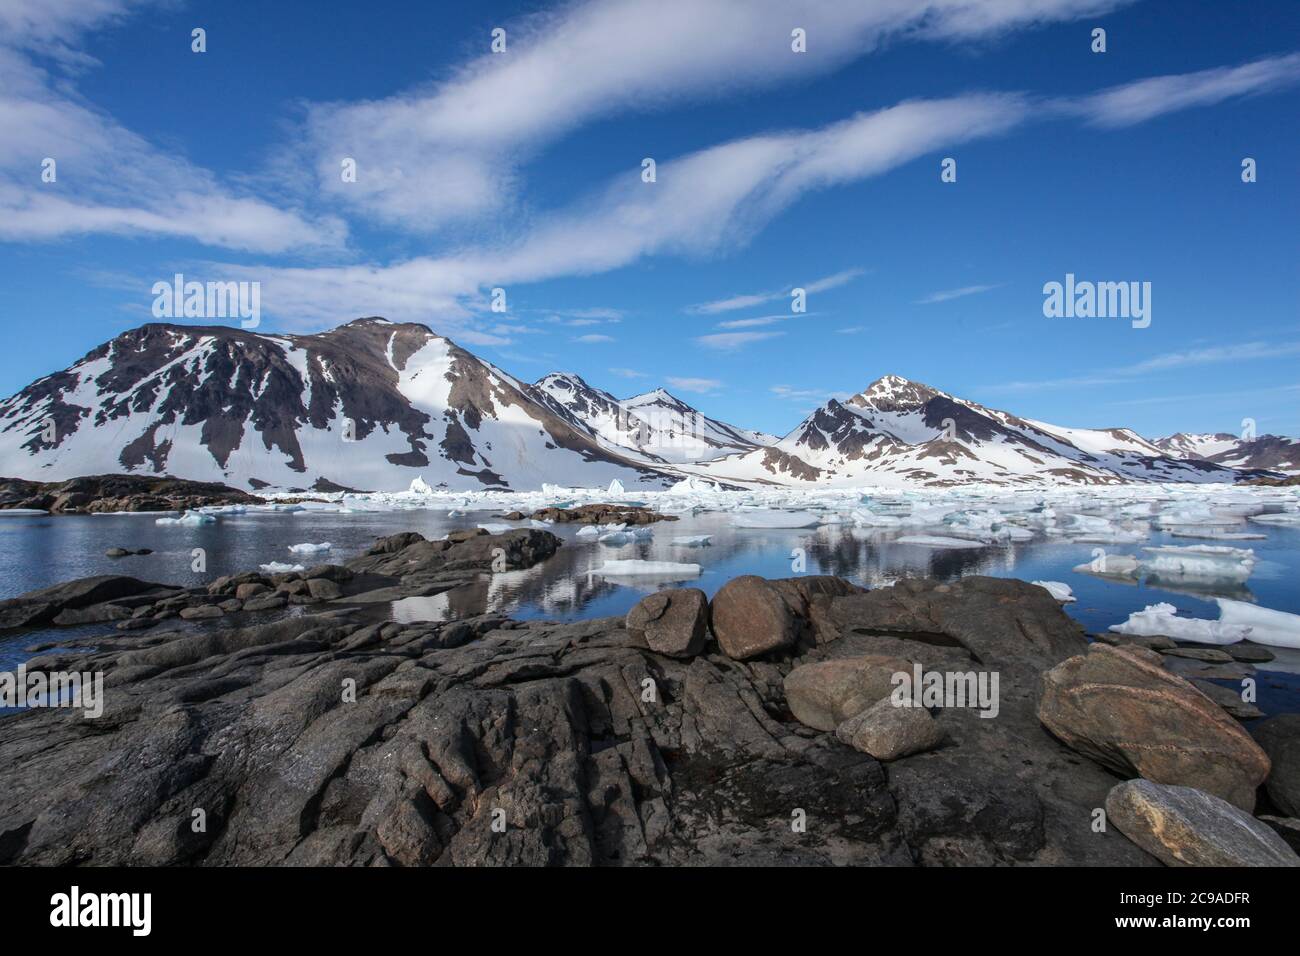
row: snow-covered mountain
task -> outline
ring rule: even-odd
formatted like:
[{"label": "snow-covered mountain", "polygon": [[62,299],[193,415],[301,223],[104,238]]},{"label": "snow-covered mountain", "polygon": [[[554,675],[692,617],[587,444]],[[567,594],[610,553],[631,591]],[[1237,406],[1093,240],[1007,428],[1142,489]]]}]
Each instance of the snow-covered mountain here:
[{"label": "snow-covered mountain", "polygon": [[1164,438],[1156,439],[1153,443],[1167,454],[1185,459],[1207,461],[1233,468],[1264,469],[1283,472],[1300,472],[1300,440],[1267,434],[1251,439],[1244,439],[1228,433],[1199,434],[1177,433]]},{"label": "snow-covered mountain", "polygon": [[45,481],[122,471],[221,482],[244,488],[402,490],[418,477],[430,486],[459,490],[540,488],[544,484],[605,488],[616,479],[628,490],[657,488],[693,477],[735,484],[947,486],[978,480],[1007,485],[1047,482],[1109,484],[1133,480],[1229,482],[1248,475],[1227,465],[1295,469],[1297,441],[1270,436],[1222,448],[1181,435],[1184,445],[1159,446],[1126,429],[1071,429],[1017,417],[896,376],[885,376],[848,401],[829,400],[781,440],[712,419],[661,389],[621,400],[571,374],[554,374],[527,385],[421,325],[366,318],[314,335],[263,334],[231,327],[149,323],[103,344],[66,370],[45,376],[0,404],[0,475]]},{"label": "snow-covered mountain", "polygon": [[1088,430],[1062,427],[1025,419],[890,374],[846,401],[829,400],[780,441],[764,448],[695,466],[694,473],[717,480],[831,485],[880,484],[943,486],[979,481],[1010,485],[1040,482],[1110,484],[1131,480],[1154,481],[1231,482],[1239,474],[1215,463],[1171,457],[1129,429]]},{"label": "snow-covered mountain", "polygon": [[534,399],[531,388],[422,326],[367,317],[316,335],[264,335],[236,328],[147,324],[101,345],[65,371],[46,376],[0,404],[0,474],[50,480],[116,471],[165,474],[197,480],[215,480],[246,488],[402,490],[419,476],[432,487],[537,489],[544,483],[593,486],[619,480],[627,487],[660,487],[675,478],[598,444],[581,423]]},{"label": "snow-covered mountain", "polygon": [[595,388],[574,373],[551,373],[532,385],[533,394],[560,414],[568,415],[582,423],[603,447],[616,450],[652,465],[698,462],[753,449],[776,441],[775,437],[738,428],[710,418],[661,388],[626,399],[619,399],[605,391]]}]

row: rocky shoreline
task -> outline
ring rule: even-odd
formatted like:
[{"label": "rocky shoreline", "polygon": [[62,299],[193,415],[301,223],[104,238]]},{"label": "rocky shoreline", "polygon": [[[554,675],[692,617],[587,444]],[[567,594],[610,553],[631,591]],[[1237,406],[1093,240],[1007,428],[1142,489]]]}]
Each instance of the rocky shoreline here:
[{"label": "rocky shoreline", "polygon": [[[65,584],[0,604],[0,626],[103,620],[119,628],[87,654],[84,640],[47,645],[27,669],[103,673],[104,713],[94,720],[73,709],[31,709],[0,720],[0,865],[795,865],[1295,865],[1300,813],[1300,715],[1242,722],[1192,681],[1252,671],[1255,661],[1184,656],[1173,642],[1092,643],[1045,590],[1022,581],[973,576],[952,584],[919,578],[869,592],[835,577],[736,578],[709,599],[693,588],[655,591],[624,617],[562,623],[481,616],[438,623],[388,621],[390,601],[462,587],[488,573],[529,567],[555,554],[559,539],[537,528],[490,535],[479,529],[432,542],[413,532],[384,538],[355,560],[282,575],[240,574],[189,590],[109,575]],[[997,693],[979,703],[895,698],[899,673],[964,675]]]},{"label": "rocky shoreline", "polygon": [[171,478],[130,475],[101,475],[75,478],[57,482],[42,482],[13,478],[0,478],[0,510],[30,510],[61,514],[125,512],[179,511],[203,507],[237,504],[265,504],[265,499],[220,483]]}]

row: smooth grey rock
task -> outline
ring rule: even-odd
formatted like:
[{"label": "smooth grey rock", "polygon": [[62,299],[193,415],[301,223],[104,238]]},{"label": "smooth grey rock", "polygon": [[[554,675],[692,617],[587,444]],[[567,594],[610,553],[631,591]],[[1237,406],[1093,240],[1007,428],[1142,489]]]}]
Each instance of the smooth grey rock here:
[{"label": "smooth grey rock", "polygon": [[886,697],[838,726],[835,732],[839,740],[882,761],[888,761],[933,749],[941,743],[943,735],[939,726],[924,707],[898,705],[891,698]]}]

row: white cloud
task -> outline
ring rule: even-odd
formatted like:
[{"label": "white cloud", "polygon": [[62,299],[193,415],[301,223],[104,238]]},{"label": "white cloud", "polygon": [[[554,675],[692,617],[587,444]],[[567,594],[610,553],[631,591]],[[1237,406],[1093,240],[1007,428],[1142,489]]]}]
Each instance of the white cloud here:
[{"label": "white cloud", "polygon": [[1116,384],[1132,377],[1176,369],[1214,364],[1233,363],[1300,356],[1300,342],[1288,342],[1274,343],[1255,341],[1233,345],[1219,346],[1165,353],[1134,363],[1100,371],[1092,374],[1066,378],[1007,382],[985,387],[989,391],[1022,392],[1067,387],[1089,387]]},{"label": "white cloud", "polygon": [[783,332],[732,332],[707,335],[695,338],[695,342],[707,348],[718,350],[733,350],[755,342],[766,340],[783,335]]},{"label": "white cloud", "polygon": [[703,394],[715,391],[722,386],[722,382],[716,379],[680,377],[669,377],[665,380],[672,387],[682,391]]},{"label": "white cloud", "polygon": [[[78,96],[65,72],[93,67],[93,59],[77,54],[73,46],[84,32],[119,19],[143,4],[119,0],[5,0],[0,5],[0,241],[38,241],[91,233],[181,237],[222,248],[267,253],[341,245],[347,230],[336,217],[307,217],[222,185],[210,172],[154,147]],[[44,159],[55,160],[56,181],[42,182]],[[38,57],[55,61],[49,70],[41,65]]]},{"label": "white cloud", "polygon": [[1124,127],[1190,107],[1213,105],[1232,98],[1260,94],[1300,83],[1300,52],[1287,55],[1262,58],[1240,66],[1215,68],[1192,73],[1154,77],[1114,87],[1096,94],[1062,104],[1067,111],[1083,115],[1096,125],[1108,127]]},{"label": "white cloud", "polygon": [[616,340],[609,335],[599,334],[588,334],[574,338],[575,342],[587,344],[595,344],[612,342]]},{"label": "white cloud", "polygon": [[609,369],[610,372],[621,377],[631,379],[638,379],[648,377],[647,373],[642,372],[634,369],[614,367]]},{"label": "white cloud", "polygon": [[858,268],[845,270],[799,286],[793,284],[778,290],[732,296],[722,299],[689,306],[685,311],[698,314],[714,314],[751,307],[790,296],[794,288],[803,288],[808,295],[829,290],[849,283],[863,274],[865,270]]},{"label": "white cloud", "polygon": [[918,300],[916,304],[934,304],[989,291],[1000,288],[1000,285],[973,285],[965,287],[933,293]]},{"label": "white cloud", "polygon": [[[965,40],[1052,21],[1071,20],[1117,8],[1132,0],[787,0],[589,0],[506,24],[507,52],[490,54],[488,32],[482,35],[482,52],[441,83],[384,99],[352,104],[318,104],[310,109],[304,135],[321,191],[364,215],[419,231],[509,210],[515,201],[522,162],[546,144],[608,114],[655,109],[682,99],[715,97],[821,74],[895,39]],[[808,31],[810,54],[796,56],[789,47],[792,23]],[[343,184],[338,170],[344,156],[358,160],[358,181]],[[639,184],[639,157],[633,158],[626,176]]]}]

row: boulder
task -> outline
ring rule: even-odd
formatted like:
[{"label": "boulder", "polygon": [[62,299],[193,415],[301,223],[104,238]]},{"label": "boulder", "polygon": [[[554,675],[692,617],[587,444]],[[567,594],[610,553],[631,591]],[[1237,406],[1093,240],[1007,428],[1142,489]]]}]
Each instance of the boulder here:
[{"label": "boulder", "polygon": [[1140,847],[1170,866],[1300,866],[1300,858],[1274,830],[1225,800],[1192,787],[1158,784],[1144,778],[1119,783],[1108,794],[1105,804],[1107,821]]},{"label": "boulder", "polygon": [[1300,714],[1291,713],[1274,716],[1252,727],[1252,733],[1270,759],[1273,766],[1265,783],[1270,800],[1288,817],[1300,817]]},{"label": "boulder", "polygon": [[913,665],[910,660],[882,655],[867,655],[805,664],[797,667],[786,676],[783,683],[787,705],[798,721],[817,730],[834,731],[843,723],[879,701],[889,697],[894,688],[892,676],[899,672],[911,673]]},{"label": "boulder", "polygon": [[1257,818],[1275,831],[1293,850],[1300,852],[1300,818],[1289,818],[1267,815],[1263,815]]},{"label": "boulder", "polygon": [[214,605],[201,605],[199,606],[182,608],[179,612],[179,616],[185,620],[200,620],[218,618],[224,616],[221,607]]},{"label": "boulder", "polygon": [[1158,783],[1176,785],[1192,784],[1249,812],[1254,806],[1256,789],[1269,772],[1269,758],[1235,719],[1184,680],[1162,668],[1153,651],[1093,643],[1086,654],[1070,658],[1043,674],[1038,718],[1050,732],[1072,749],[1125,776],[1141,776]]},{"label": "boulder", "polygon": [[1275,654],[1265,646],[1248,642],[1240,643],[1226,646],[1224,650],[1235,660],[1240,662],[1257,664],[1270,662],[1275,659]]},{"label": "boulder", "polygon": [[835,732],[839,740],[881,761],[887,761],[934,749],[943,740],[942,730],[924,707],[897,704],[887,696],[839,725]]},{"label": "boulder", "polygon": [[711,626],[720,647],[725,654],[735,660],[744,660],[793,645],[796,638],[796,624],[794,615],[779,591],[766,579],[751,574],[732,579],[716,593],[711,604]]},{"label": "boulder", "polygon": [[324,577],[314,577],[305,581],[307,589],[311,596],[320,600],[332,600],[341,596],[342,591],[339,585],[332,580]]},{"label": "boulder", "polygon": [[644,640],[652,651],[674,657],[691,657],[703,651],[708,629],[708,601],[703,591],[692,588],[663,589],[644,598],[630,610],[625,619],[625,625],[634,637]]},{"label": "boulder", "polygon": [[1190,683],[1231,715],[1240,720],[1249,720],[1261,718],[1264,714],[1255,704],[1244,701],[1239,691],[1199,678],[1191,678]]}]

